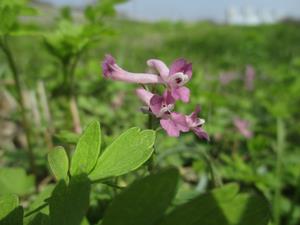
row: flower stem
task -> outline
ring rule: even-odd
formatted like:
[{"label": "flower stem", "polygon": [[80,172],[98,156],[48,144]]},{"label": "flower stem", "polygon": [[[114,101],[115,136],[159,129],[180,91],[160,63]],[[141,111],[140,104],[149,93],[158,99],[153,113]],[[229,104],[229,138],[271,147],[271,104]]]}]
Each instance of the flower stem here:
[{"label": "flower stem", "polygon": [[33,151],[33,147],[31,137],[31,133],[30,124],[27,118],[26,113],[25,100],[22,94],[22,87],[20,79],[20,75],[18,70],[11,50],[8,44],[7,40],[7,36],[4,36],[0,41],[0,46],[2,50],[6,57],[9,67],[12,72],[16,88],[17,95],[21,110],[22,122],[23,127],[25,131],[26,141],[27,139],[28,156],[31,170],[33,174],[37,177],[37,173],[36,168],[35,159]]},{"label": "flower stem", "polygon": [[[149,173],[151,174],[153,173],[155,168],[154,159],[155,150],[155,146],[153,146],[154,150],[153,153],[149,159],[147,163],[147,168]],[[153,129],[153,117],[150,113],[148,116],[148,126],[147,124],[148,129]]]},{"label": "flower stem", "polygon": [[277,132],[276,161],[276,171],[275,171],[277,179],[277,183],[275,191],[274,202],[274,211],[273,209],[274,217],[274,225],[280,225],[280,221],[281,211],[280,207],[281,205],[281,190],[282,186],[281,182],[282,176],[282,159],[284,151],[285,143],[285,129],[283,120],[281,118],[277,118]]},{"label": "flower stem", "polygon": [[63,82],[63,86],[67,88],[67,96],[69,101],[71,117],[72,117],[72,122],[73,128],[76,133],[81,133],[82,129],[81,128],[81,124],[80,119],[75,92],[75,86],[74,88],[75,83],[74,78],[75,72],[80,56],[80,52],[73,56],[73,61],[71,57],[71,59],[66,61],[62,60],[61,59],[63,78],[64,76]]}]

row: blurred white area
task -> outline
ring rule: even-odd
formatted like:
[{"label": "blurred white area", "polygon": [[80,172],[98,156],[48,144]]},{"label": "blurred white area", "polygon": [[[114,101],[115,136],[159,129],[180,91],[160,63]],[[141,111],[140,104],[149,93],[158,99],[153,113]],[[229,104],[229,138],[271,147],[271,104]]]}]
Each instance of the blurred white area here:
[{"label": "blurred white area", "polygon": [[[209,1],[203,0],[130,0],[127,2],[117,7],[118,10],[121,14],[134,19],[151,21],[164,20],[171,20],[175,21],[180,20],[188,21],[205,20],[211,20],[217,22],[227,22],[231,24],[239,24],[254,25],[264,23],[271,24],[283,18],[300,18],[300,0],[219,0],[213,0]],[[95,1],[93,0],[40,0],[45,2],[49,2],[60,6],[65,5],[80,7]]]},{"label": "blurred white area", "polygon": [[265,9],[255,9],[249,6],[242,8],[237,8],[233,6],[232,6],[228,8],[226,12],[226,16],[225,20],[227,24],[236,25],[246,25],[253,26],[263,24],[273,24],[277,22],[278,22],[286,17],[288,17],[288,15],[284,16],[279,16],[279,15],[275,10]]}]

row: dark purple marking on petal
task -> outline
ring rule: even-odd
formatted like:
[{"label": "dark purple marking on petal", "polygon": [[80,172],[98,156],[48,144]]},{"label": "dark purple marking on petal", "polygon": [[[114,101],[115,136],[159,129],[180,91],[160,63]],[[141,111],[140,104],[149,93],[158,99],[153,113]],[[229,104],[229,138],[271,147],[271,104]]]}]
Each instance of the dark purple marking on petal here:
[{"label": "dark purple marking on petal", "polygon": [[202,128],[198,127],[197,128],[193,128],[193,132],[201,139],[205,139],[205,140],[209,141],[209,137],[208,135]]},{"label": "dark purple marking on petal", "polygon": [[165,91],[163,95],[164,102],[168,105],[170,104],[174,104],[176,100],[174,99],[170,91]]},{"label": "dark purple marking on petal", "polygon": [[198,115],[201,111],[201,109],[200,105],[196,105],[194,112],[191,113],[190,118],[191,118],[193,122],[197,120],[198,119]]},{"label": "dark purple marking on petal", "polygon": [[169,72],[169,75],[177,74],[175,73],[181,72],[187,75],[188,75],[189,79],[191,78],[192,74],[192,63],[188,63],[185,59],[181,58],[176,60],[171,64]]},{"label": "dark purple marking on petal", "polygon": [[115,60],[110,54],[107,54],[106,53],[105,58],[102,63],[102,70],[103,74],[105,77],[109,77],[114,70],[112,66],[115,64]]}]

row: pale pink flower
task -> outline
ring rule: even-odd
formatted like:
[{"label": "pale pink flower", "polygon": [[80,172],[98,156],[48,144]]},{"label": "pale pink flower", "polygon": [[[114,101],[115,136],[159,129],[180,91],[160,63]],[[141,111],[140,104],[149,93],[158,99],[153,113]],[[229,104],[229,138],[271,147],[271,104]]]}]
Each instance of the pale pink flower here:
[{"label": "pale pink flower", "polygon": [[204,131],[202,127],[205,122],[202,118],[198,118],[198,113],[200,112],[200,108],[201,107],[197,106],[194,112],[187,116],[176,112],[173,112],[175,100],[171,95],[169,91],[164,92],[163,96],[156,95],[142,88],[138,88],[136,92],[140,99],[149,107],[149,111],[158,118],[160,119],[160,125],[167,133],[170,136],[178,137],[180,134],[180,132],[184,132],[193,131],[199,138],[209,140],[208,134]]},{"label": "pale pink flower", "polygon": [[254,86],[255,73],[256,75],[254,67],[250,65],[247,65],[245,73],[245,85],[246,89],[250,91],[253,90]]},{"label": "pale pink flower", "polygon": [[166,131],[169,136],[177,137],[180,135],[180,131],[185,131],[185,126],[181,126],[183,125],[181,124],[185,122],[185,116],[178,113],[172,112],[174,108],[175,99],[172,97],[169,91],[165,91],[163,95],[164,96],[160,96],[152,93],[142,88],[138,88],[136,92],[138,96],[148,107],[149,112],[150,112],[160,120],[160,124],[162,128]]},{"label": "pale pink flower", "polygon": [[241,118],[235,118],[233,122],[234,122],[234,126],[237,128],[238,132],[242,135],[247,139],[250,139],[253,135],[252,131],[250,130],[249,125],[250,125],[248,121],[240,119]]},{"label": "pale pink flower", "polygon": [[228,85],[228,84],[237,79],[237,74],[232,72],[228,72],[226,73],[222,73],[219,75],[219,79],[220,83],[224,86]]},{"label": "pale pink flower", "polygon": [[183,86],[191,79],[192,75],[192,64],[187,62],[185,59],[178,59],[173,62],[170,67],[170,68],[167,67],[165,63],[160,60],[156,59],[151,59],[147,61],[148,66],[152,67],[156,69],[166,85],[174,99],[176,100],[180,99],[184,102],[188,102],[189,100],[190,95],[190,91],[187,87]]},{"label": "pale pink flower", "polygon": [[182,124],[182,121],[178,121],[180,122],[182,127],[185,127],[181,129],[184,132],[192,131],[193,132],[201,139],[209,140],[209,137],[207,133],[203,130],[202,126],[204,125],[205,121],[205,120],[198,117],[199,112],[200,114],[201,109],[199,105],[197,105],[194,111],[189,115],[184,116],[185,118],[185,120]]},{"label": "pale pink flower", "polygon": [[204,131],[202,127],[205,122],[205,120],[200,118],[198,118],[198,114],[202,111],[201,110],[200,106],[196,106],[195,111],[190,114],[189,116],[186,116],[187,126],[188,124],[189,129],[195,133],[199,138],[209,140],[209,138],[208,134]]}]

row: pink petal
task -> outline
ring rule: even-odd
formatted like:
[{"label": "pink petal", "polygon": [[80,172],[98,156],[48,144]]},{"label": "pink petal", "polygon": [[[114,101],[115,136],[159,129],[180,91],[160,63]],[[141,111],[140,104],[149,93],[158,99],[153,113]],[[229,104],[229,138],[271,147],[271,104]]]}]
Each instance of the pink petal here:
[{"label": "pink petal", "polygon": [[163,94],[163,98],[165,103],[169,105],[170,104],[174,104],[175,102],[175,100],[171,94],[171,92],[169,91],[165,91]]},{"label": "pink petal", "polygon": [[158,114],[159,114],[162,107],[163,99],[164,98],[158,95],[153,95],[153,96],[150,100],[150,107],[152,112],[157,115]]},{"label": "pink petal", "polygon": [[172,88],[171,93],[172,97],[177,100],[180,99],[184,102],[186,103],[189,102],[190,92],[190,90],[186,87],[179,87],[175,88]]},{"label": "pink petal", "polygon": [[186,64],[186,60],[182,58],[176,60],[171,64],[169,74],[170,75],[180,72],[183,72],[184,68]]},{"label": "pink petal", "polygon": [[162,78],[162,79],[166,81],[169,74],[169,70],[165,63],[160,60],[156,59],[151,59],[147,61],[148,66],[155,68],[159,73]]},{"label": "pink petal", "polygon": [[114,58],[107,54],[102,64],[102,68],[104,76],[112,79],[129,83],[151,84],[156,83],[164,83],[164,81],[158,75],[145,73],[132,73],[124,70],[116,64]]},{"label": "pink petal", "polygon": [[192,63],[189,63],[185,65],[183,73],[187,75],[188,75],[189,79],[191,79],[192,75]]},{"label": "pink petal", "polygon": [[192,63],[188,63],[185,59],[181,58],[176,60],[175,60],[170,67],[169,75],[172,75],[176,73],[181,72],[187,75],[188,75],[189,79],[192,77]]},{"label": "pink petal", "polygon": [[198,127],[197,128],[193,128],[193,132],[201,139],[205,139],[205,140],[209,141],[209,137],[208,135],[202,128]]},{"label": "pink petal", "polygon": [[173,112],[172,114],[171,112],[171,117],[174,122],[179,130],[183,132],[188,132],[190,129],[187,123],[185,115],[180,114],[180,113]]},{"label": "pink petal", "polygon": [[175,122],[170,119],[161,119],[160,122],[161,127],[166,131],[168,135],[174,137],[178,137],[180,133],[179,129],[177,128]]},{"label": "pink petal", "polygon": [[200,114],[201,109],[200,105],[196,105],[196,107],[194,111],[194,112],[191,113],[190,118],[193,120],[191,121],[195,121],[198,117],[199,112]]},{"label": "pink petal", "polygon": [[112,67],[115,63],[115,59],[109,54],[107,54],[106,53],[105,58],[102,63],[102,70],[103,74],[105,77],[109,77],[113,71]]},{"label": "pink petal", "polygon": [[154,94],[148,91],[143,88],[138,88],[137,90],[136,88],[136,93],[139,98],[148,106],[150,106],[150,102],[151,98],[155,95]]}]

